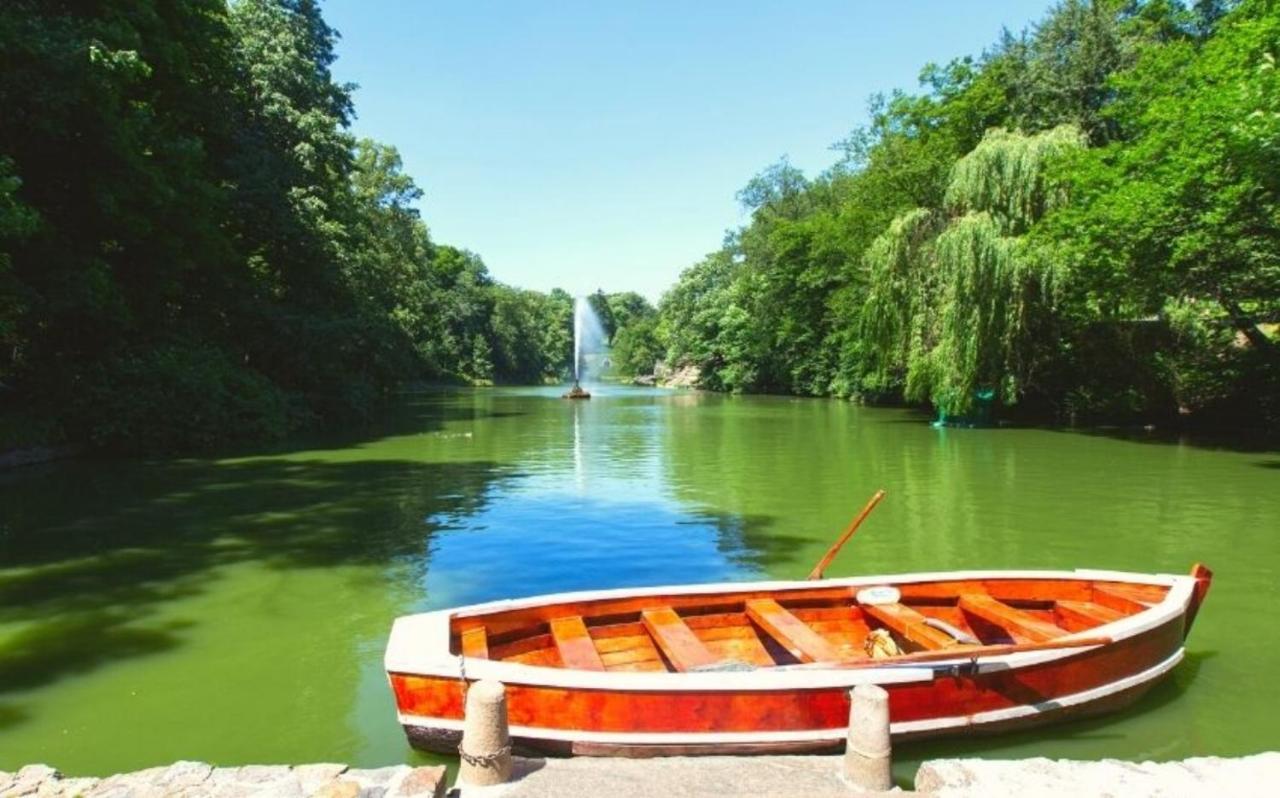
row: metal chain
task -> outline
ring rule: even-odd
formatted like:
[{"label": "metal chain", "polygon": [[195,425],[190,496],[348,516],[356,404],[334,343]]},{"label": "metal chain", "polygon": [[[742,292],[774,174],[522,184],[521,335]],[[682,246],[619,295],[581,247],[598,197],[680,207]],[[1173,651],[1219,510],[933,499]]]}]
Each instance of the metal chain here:
[{"label": "metal chain", "polygon": [[[500,758],[510,755],[512,748],[510,741],[492,753],[479,755],[468,753],[462,746],[461,741],[457,749],[461,760],[472,766],[481,767],[490,767]],[[464,708],[470,684],[466,672],[466,656],[459,656],[459,672],[462,686]]]},{"label": "metal chain", "polygon": [[492,765],[498,760],[510,754],[513,749],[509,741],[508,743],[498,749],[492,753],[479,755],[471,754],[464,750],[461,744],[459,744],[458,751],[460,758],[469,765],[480,767],[487,767]]}]

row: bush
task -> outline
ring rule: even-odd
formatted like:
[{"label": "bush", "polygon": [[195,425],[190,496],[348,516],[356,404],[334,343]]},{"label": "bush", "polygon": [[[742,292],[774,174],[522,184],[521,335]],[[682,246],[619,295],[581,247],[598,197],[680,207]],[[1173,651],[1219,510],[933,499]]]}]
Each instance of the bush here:
[{"label": "bush", "polygon": [[200,343],[177,343],[130,350],[114,356],[89,371],[74,404],[74,423],[95,446],[128,452],[151,453],[209,448],[234,441],[275,439],[290,431],[290,415],[285,394],[265,377],[241,365],[219,349]]}]

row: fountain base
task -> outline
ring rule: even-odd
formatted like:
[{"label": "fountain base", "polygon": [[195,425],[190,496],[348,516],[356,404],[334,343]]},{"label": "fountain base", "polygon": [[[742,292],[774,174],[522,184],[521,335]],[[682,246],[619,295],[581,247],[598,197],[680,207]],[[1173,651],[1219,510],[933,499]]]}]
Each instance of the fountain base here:
[{"label": "fountain base", "polygon": [[591,399],[591,394],[584,389],[576,381],[572,388],[566,393],[562,395],[562,398],[567,399]]}]

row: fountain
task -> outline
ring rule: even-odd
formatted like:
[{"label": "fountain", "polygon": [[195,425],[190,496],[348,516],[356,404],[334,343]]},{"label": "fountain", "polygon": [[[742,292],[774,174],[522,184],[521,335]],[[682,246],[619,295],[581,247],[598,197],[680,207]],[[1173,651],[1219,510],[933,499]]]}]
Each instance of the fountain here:
[{"label": "fountain", "polygon": [[574,307],[574,383],[570,390],[562,396],[566,399],[589,399],[592,395],[580,384],[588,378],[588,366],[586,358],[587,353],[598,353],[603,349],[604,337],[603,328],[594,310],[586,297],[576,297]]}]

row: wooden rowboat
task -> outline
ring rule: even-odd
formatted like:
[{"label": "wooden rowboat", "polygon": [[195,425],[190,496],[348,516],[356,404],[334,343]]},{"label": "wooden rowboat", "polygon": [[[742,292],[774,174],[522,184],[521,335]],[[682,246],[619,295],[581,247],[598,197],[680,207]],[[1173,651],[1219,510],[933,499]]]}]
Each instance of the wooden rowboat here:
[{"label": "wooden rowboat", "polygon": [[[518,748],[560,754],[629,755],[831,751],[843,745],[848,723],[850,687],[871,682],[888,690],[894,739],[1013,729],[1116,709],[1134,701],[1183,659],[1185,638],[1210,585],[1212,572],[1198,564],[1188,576],[1092,571],[1002,571],[934,573],[812,581],[740,583],[571,593],[503,601],[398,618],[384,658],[401,723],[414,747],[456,753],[462,727],[465,685],[481,678],[505,683],[512,738]],[[900,650],[882,659],[868,655],[867,639]]]}]

